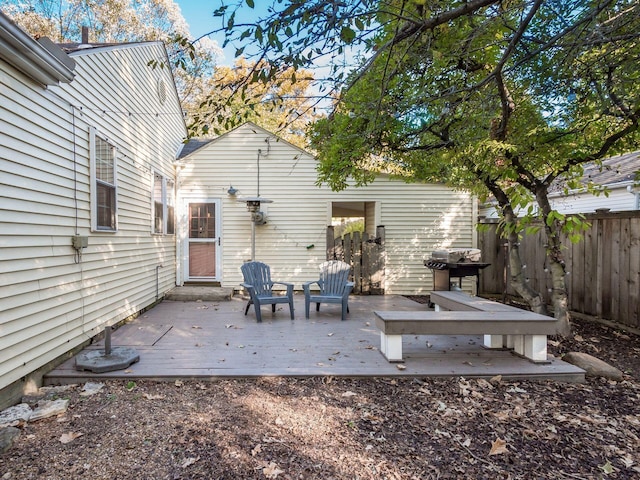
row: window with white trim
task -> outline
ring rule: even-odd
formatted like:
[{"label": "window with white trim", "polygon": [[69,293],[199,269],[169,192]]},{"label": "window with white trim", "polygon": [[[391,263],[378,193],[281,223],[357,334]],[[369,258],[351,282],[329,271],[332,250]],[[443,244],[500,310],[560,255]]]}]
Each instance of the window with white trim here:
[{"label": "window with white trim", "polygon": [[117,228],[117,189],[116,148],[106,139],[99,136],[94,128],[90,128],[90,165],[91,187],[91,225],[93,231],[115,232]]},{"label": "window with white trim", "polygon": [[169,179],[158,173],[154,173],[153,178],[152,204],[153,226],[152,232],[155,234],[175,234],[175,186],[174,181]]}]

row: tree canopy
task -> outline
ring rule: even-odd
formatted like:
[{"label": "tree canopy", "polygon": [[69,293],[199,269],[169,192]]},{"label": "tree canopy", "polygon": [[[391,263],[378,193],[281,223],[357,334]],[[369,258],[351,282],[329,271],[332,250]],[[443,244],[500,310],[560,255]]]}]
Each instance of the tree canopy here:
[{"label": "tree canopy", "polygon": [[232,67],[220,65],[215,68],[211,76],[203,78],[198,87],[182,105],[189,112],[188,125],[193,135],[206,136],[218,135],[246,121],[252,121],[301,148],[306,148],[305,133],[307,125],[318,117],[312,106],[309,90],[312,77],[309,72],[302,71],[298,72],[298,79],[293,83],[291,79],[291,71],[286,70],[269,82],[252,84],[243,95],[234,95],[235,87],[240,80],[248,76],[259,66],[240,57]]},{"label": "tree canopy", "polygon": [[[319,180],[338,190],[345,187],[349,178],[363,184],[373,179],[372,166],[383,164],[411,180],[441,181],[497,200],[511,248],[512,280],[524,297],[539,304],[539,295],[529,289],[517,265],[519,235],[535,216],[542,219],[548,240],[547,249],[553,280],[555,314],[568,326],[561,237],[566,234],[577,240],[585,222],[553,211],[548,198],[549,187],[559,177],[575,178],[581,174],[583,165],[615,153],[637,148],[640,101],[637,61],[640,56],[640,4],[633,0],[437,0],[274,1],[266,16],[248,24],[235,24],[237,9],[253,7],[252,0],[221,6],[214,14],[222,18],[227,41],[236,44],[239,52],[251,52],[264,67],[238,84],[237,90],[245,94],[250,84],[268,81],[288,68],[295,70],[322,64],[327,74],[322,87],[333,102],[332,114],[310,126],[311,142],[320,159]],[[516,218],[517,210],[536,204],[523,218]]]}]

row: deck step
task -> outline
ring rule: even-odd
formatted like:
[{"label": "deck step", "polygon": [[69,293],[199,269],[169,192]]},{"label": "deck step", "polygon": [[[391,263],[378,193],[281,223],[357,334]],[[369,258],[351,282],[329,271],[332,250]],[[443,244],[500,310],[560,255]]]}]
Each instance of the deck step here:
[{"label": "deck step", "polygon": [[165,300],[174,301],[215,301],[213,302],[227,301],[231,300],[234,292],[232,288],[205,286],[183,286],[181,287],[176,287],[166,293],[164,297]]}]

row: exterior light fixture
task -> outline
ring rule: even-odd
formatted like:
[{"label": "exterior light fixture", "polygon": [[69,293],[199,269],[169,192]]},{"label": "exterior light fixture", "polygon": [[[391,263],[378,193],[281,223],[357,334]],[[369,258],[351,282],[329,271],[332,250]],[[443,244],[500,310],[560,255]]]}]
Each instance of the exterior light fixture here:
[{"label": "exterior light fixture", "polygon": [[238,190],[232,186],[231,185],[227,191],[227,193],[231,196],[235,196],[237,194]]}]

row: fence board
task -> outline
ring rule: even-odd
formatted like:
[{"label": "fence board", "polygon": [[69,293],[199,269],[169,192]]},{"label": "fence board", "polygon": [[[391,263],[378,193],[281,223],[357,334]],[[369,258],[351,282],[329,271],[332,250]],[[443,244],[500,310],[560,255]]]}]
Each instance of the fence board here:
[{"label": "fence board", "polygon": [[590,229],[585,233],[584,244],[584,280],[582,284],[583,290],[583,298],[584,300],[582,312],[588,315],[597,316],[597,298],[599,290],[598,285],[598,236],[599,222],[593,221]]},{"label": "fence board", "polygon": [[624,323],[636,327],[640,327],[640,221],[631,221],[629,229],[630,233],[629,240],[629,302],[630,307],[628,320]]},{"label": "fence board", "polygon": [[629,318],[629,304],[628,300],[630,296],[630,270],[624,267],[622,262],[630,260],[629,254],[630,230],[630,223],[629,219],[620,219],[620,239],[619,262],[619,272],[618,309],[618,317],[623,318]]},{"label": "fence board", "polygon": [[[567,291],[570,310],[607,319],[633,327],[640,327],[640,211],[585,215],[591,224],[580,243],[572,245],[567,239],[563,239],[567,275]],[[505,263],[507,255],[497,231],[497,223],[489,221],[488,228],[479,232],[479,246],[482,250],[483,260],[492,265],[481,272],[481,294],[500,294],[506,291],[513,296],[514,292],[510,286],[505,287]],[[520,243],[522,262],[526,265],[525,276],[533,287],[550,303],[550,274],[545,271],[545,235],[542,229],[537,233],[523,237]]]}]

